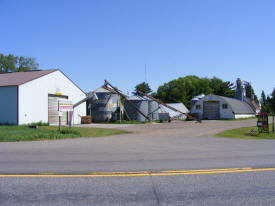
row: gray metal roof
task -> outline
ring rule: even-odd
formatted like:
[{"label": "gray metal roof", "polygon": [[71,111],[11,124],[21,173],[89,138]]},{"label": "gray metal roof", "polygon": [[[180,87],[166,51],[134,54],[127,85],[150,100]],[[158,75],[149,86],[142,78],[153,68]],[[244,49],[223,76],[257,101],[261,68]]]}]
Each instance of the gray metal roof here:
[{"label": "gray metal roof", "polygon": [[192,101],[196,101],[201,99],[205,97],[205,95],[203,94],[196,96],[195,97],[190,100]]},{"label": "gray metal roof", "polygon": [[137,95],[132,95],[134,96],[129,96],[128,95],[127,100],[133,101],[137,100],[135,101],[153,101],[151,100],[150,99],[146,97],[142,97]]},{"label": "gray metal roof", "polygon": [[[181,115],[181,113],[175,111],[170,109],[170,108],[165,107],[164,105],[160,105],[160,109],[157,111],[160,113],[165,112],[169,113],[170,118],[171,117],[175,117]],[[185,106],[183,103],[169,103],[166,105],[168,105],[184,113],[189,113],[189,111]]]},{"label": "gray metal roof", "polygon": [[42,70],[34,71],[20,72],[4,73],[0,73],[0,87],[7,86],[17,86],[28,82],[41,77],[45,75],[49,74],[53,72],[58,71],[57,69],[54,69],[50,70]]},{"label": "gray metal roof", "polygon": [[215,96],[222,99],[227,102],[230,107],[231,107],[233,112],[236,114],[255,114],[255,113],[251,107],[250,106],[250,105],[245,102],[235,99],[227,97],[220,96],[216,95],[211,95],[214,96]]}]

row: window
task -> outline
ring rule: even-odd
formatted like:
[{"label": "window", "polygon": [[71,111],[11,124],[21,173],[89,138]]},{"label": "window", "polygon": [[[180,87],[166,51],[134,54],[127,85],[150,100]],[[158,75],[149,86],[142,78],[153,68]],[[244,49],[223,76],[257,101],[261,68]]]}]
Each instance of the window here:
[{"label": "window", "polygon": [[200,110],[201,109],[201,105],[196,105],[196,110]]},{"label": "window", "polygon": [[229,108],[228,107],[228,104],[222,104],[222,108],[225,109]]}]

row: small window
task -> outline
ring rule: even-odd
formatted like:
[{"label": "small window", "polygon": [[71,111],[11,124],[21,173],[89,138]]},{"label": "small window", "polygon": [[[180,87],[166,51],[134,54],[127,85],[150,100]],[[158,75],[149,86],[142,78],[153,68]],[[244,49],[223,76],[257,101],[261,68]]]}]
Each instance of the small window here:
[{"label": "small window", "polygon": [[200,110],[201,109],[201,105],[196,105],[196,110]]},{"label": "small window", "polygon": [[222,108],[225,109],[229,108],[228,107],[228,104],[222,104]]}]

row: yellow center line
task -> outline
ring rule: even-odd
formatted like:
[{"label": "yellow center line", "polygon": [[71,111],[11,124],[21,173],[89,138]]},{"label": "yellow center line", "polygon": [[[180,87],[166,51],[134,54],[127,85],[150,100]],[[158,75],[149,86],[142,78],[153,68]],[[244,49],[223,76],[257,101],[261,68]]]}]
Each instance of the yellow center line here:
[{"label": "yellow center line", "polygon": [[228,169],[216,169],[198,170],[194,170],[172,171],[162,171],[156,172],[152,171],[132,172],[108,172],[100,173],[78,174],[59,174],[51,173],[29,174],[0,174],[0,178],[86,178],[107,177],[129,177],[150,176],[166,176],[187,175],[192,175],[213,174],[218,174],[235,173],[256,172],[275,171],[275,168],[260,168],[256,169],[250,168],[230,168]]}]

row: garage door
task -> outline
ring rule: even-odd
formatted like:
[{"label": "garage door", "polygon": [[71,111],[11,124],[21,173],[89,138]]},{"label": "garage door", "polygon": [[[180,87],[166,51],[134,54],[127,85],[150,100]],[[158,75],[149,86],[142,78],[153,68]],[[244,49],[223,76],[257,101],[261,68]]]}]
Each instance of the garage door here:
[{"label": "garage door", "polygon": [[219,102],[215,101],[216,102],[212,101],[214,102],[204,102],[204,106],[203,111],[204,109],[203,113],[204,119],[215,120],[215,119],[219,119],[220,115]]},{"label": "garage door", "polygon": [[[48,121],[50,125],[58,125],[59,123],[58,105],[58,99],[68,99],[68,97],[67,96],[63,96],[50,94],[48,96]],[[61,123],[62,125],[66,125],[67,123],[67,113],[63,113],[63,116],[61,118]]]}]

